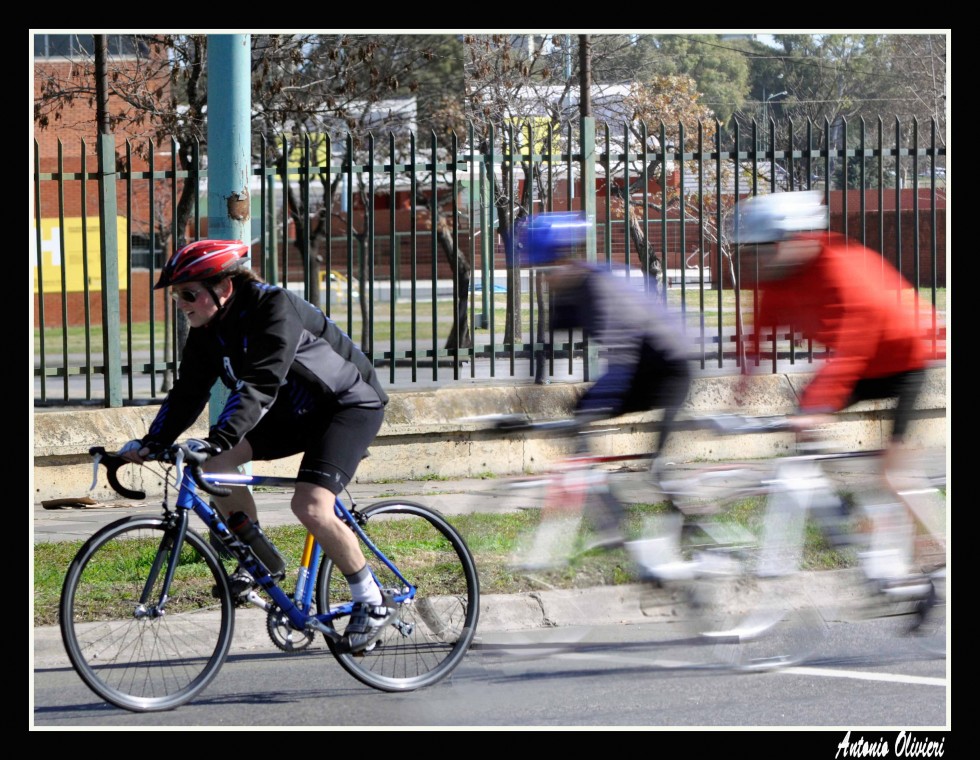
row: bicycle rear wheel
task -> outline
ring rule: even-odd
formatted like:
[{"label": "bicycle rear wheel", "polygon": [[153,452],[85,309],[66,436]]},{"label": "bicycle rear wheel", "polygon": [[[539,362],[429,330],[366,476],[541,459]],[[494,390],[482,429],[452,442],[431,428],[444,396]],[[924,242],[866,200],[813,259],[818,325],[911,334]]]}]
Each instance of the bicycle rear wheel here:
[{"label": "bicycle rear wheel", "polygon": [[[60,627],[69,659],[84,683],[101,698],[123,709],[138,712],[170,710],[190,700],[211,682],[226,658],[233,635],[234,611],[223,567],[207,541],[192,531],[187,530],[163,613],[155,610],[178,528],[161,517],[124,518],[100,530],[83,545],[69,567],[60,599]],[[148,603],[142,604],[140,599],[149,584]]]},{"label": "bicycle rear wheel", "polygon": [[[388,692],[409,691],[433,684],[445,677],[461,662],[475,635],[479,612],[479,581],[474,561],[462,537],[438,512],[417,503],[398,500],[375,503],[362,512],[364,530],[369,539],[417,589],[415,598],[402,604],[398,614],[372,649],[365,653],[347,654],[328,639],[330,649],[343,668],[363,684]],[[317,575],[316,597],[319,610],[326,610],[352,600],[345,576],[326,558]],[[368,553],[369,562],[383,588],[402,589],[402,584],[388,568]],[[333,621],[334,629],[343,634],[345,618]]]},{"label": "bicycle rear wheel", "polygon": [[916,622],[909,632],[915,641],[926,651],[938,657],[945,657],[947,653],[947,626],[946,567],[929,574],[932,585],[932,593],[929,599],[919,602],[916,611]]}]

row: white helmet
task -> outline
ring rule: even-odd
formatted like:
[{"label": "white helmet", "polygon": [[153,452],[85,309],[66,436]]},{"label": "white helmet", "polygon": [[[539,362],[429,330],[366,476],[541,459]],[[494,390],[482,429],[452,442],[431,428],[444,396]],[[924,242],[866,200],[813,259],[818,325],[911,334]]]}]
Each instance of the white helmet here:
[{"label": "white helmet", "polygon": [[739,203],[735,209],[731,231],[732,241],[741,244],[776,242],[787,238],[798,232],[829,229],[827,207],[822,204],[822,194],[818,190],[776,193],[751,197]]}]

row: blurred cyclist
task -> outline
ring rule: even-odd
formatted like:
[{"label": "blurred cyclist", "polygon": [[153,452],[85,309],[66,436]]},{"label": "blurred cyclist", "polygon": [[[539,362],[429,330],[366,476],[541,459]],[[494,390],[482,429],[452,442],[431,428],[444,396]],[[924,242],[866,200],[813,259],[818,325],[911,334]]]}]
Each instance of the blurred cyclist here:
[{"label": "blurred cyclist", "polygon": [[[343,331],[314,306],[288,290],[263,283],[248,267],[249,245],[241,241],[201,240],[180,248],[167,263],[155,288],[167,287],[191,326],[176,380],[144,438],[128,442],[119,453],[136,463],[176,440],[197,418],[207,404],[213,384],[220,379],[231,392],[221,413],[204,440],[188,439],[190,449],[210,456],[203,469],[225,472],[253,460],[273,460],[303,452],[291,505],[293,512],[347,578],[355,605],[344,638],[351,652],[371,648],[396,610],[384,605],[383,596],[354,535],[334,513],[335,498],[350,481],[380,427],[388,399],[370,361]],[[231,496],[215,499],[222,515],[241,510],[257,523],[256,505],[248,488],[233,488]],[[256,581],[240,567],[231,577],[231,588],[239,600],[246,598]]]},{"label": "blurred cyclist", "polygon": [[[907,458],[902,453],[912,412],[924,381],[928,355],[924,328],[932,322],[909,283],[879,254],[828,230],[828,213],[818,191],[800,191],[752,197],[739,203],[734,214],[733,241],[743,246],[756,245],[760,296],[757,331],[790,325],[829,350],[829,357],[802,393],[794,426],[802,433],[832,419],[826,416],[863,400],[896,398],[894,422],[881,466],[887,485],[945,548],[945,521],[911,493]],[[758,358],[762,341],[755,340],[754,355]],[[893,567],[888,572],[898,574],[902,571]],[[747,252],[743,248],[743,272]]]},{"label": "blurred cyclist", "polygon": [[[551,297],[551,323],[554,328],[581,328],[586,336],[604,349],[606,370],[578,400],[574,413],[585,421],[663,408],[661,429],[656,446],[653,471],[656,476],[677,412],[687,397],[692,377],[686,350],[679,331],[656,296],[635,287],[606,268],[583,261],[585,235],[590,223],[582,212],[555,212],[539,214],[531,219],[522,241],[522,265],[543,269]],[[610,544],[623,541],[621,531],[617,537],[611,526],[602,526],[606,533],[613,532]]]}]

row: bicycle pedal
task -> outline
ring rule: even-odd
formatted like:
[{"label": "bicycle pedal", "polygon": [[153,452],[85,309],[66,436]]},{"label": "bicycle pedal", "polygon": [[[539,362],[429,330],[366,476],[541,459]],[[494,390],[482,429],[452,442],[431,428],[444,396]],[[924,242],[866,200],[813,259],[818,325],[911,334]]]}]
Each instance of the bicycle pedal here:
[{"label": "bicycle pedal", "polygon": [[360,658],[374,651],[379,645],[380,641],[375,641],[366,647],[356,652],[351,652],[351,656]]},{"label": "bicycle pedal", "polygon": [[927,580],[924,582],[912,582],[889,584],[884,585],[881,591],[886,597],[903,601],[926,600],[934,593],[932,584]]}]

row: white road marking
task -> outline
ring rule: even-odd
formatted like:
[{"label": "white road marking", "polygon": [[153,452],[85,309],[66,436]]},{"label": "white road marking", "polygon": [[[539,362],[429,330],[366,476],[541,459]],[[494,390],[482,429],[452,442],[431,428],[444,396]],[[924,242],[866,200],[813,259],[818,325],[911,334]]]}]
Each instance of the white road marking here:
[{"label": "white road marking", "polygon": [[880,673],[860,671],[802,667],[791,667],[777,670],[775,672],[792,674],[855,679],[859,680],[882,681],[923,685],[940,686],[944,687],[948,684],[945,678],[926,677],[887,673]]},{"label": "white road marking", "polygon": [[[787,674],[888,682],[947,687],[947,678],[927,677],[909,675],[799,666],[794,667],[776,668],[769,672]],[[660,658],[643,658],[627,654],[615,653],[555,651],[552,656],[562,659],[601,660],[640,663],[648,667],[660,667],[666,669],[679,669],[699,664],[689,661]]]}]

